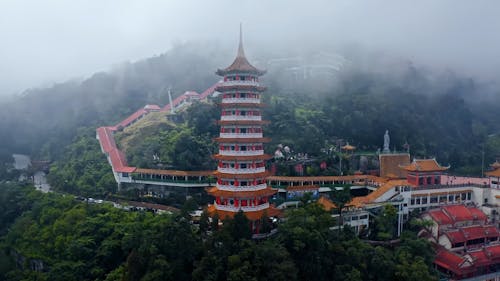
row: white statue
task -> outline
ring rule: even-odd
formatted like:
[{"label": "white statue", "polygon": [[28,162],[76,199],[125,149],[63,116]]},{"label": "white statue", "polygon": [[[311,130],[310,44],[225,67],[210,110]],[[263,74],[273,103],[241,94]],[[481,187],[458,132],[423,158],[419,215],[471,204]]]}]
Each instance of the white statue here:
[{"label": "white statue", "polygon": [[390,147],[389,149],[390,143],[390,139],[389,132],[387,129],[384,136],[384,140],[383,153],[390,153]]}]

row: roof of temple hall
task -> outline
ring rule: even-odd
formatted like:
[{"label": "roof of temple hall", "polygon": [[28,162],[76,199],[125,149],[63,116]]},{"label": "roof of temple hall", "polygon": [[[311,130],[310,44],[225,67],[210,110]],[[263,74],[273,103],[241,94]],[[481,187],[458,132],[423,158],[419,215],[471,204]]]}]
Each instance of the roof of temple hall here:
[{"label": "roof of temple hall", "polygon": [[245,55],[243,47],[242,36],[241,25],[240,27],[240,38],[237,56],[231,65],[224,69],[218,69],[216,73],[222,76],[227,74],[234,73],[246,72],[255,74],[259,75],[263,75],[266,71],[257,69],[257,68],[250,64]]},{"label": "roof of temple hall", "polygon": [[403,169],[407,171],[414,172],[425,172],[440,171],[444,171],[449,169],[451,167],[447,166],[447,167],[439,165],[436,160],[437,159],[431,158],[433,159],[414,159],[409,165],[403,166],[399,166]]}]

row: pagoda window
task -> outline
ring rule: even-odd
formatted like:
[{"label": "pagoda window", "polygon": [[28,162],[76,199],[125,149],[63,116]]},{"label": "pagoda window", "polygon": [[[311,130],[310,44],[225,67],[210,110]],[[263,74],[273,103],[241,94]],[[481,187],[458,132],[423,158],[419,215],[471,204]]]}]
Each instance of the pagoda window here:
[{"label": "pagoda window", "polygon": [[240,96],[240,98],[246,98],[246,93],[241,93]]},{"label": "pagoda window", "polygon": [[423,197],[421,200],[422,205],[423,204],[427,204],[427,197]]},{"label": "pagoda window", "polygon": [[467,194],[466,193],[462,193],[461,196],[461,200],[466,200],[467,196]]},{"label": "pagoda window", "polygon": [[241,128],[240,131],[240,133],[246,134],[247,132],[247,128]]},{"label": "pagoda window", "polygon": [[241,151],[247,151],[247,146],[241,146]]},{"label": "pagoda window", "polygon": [[247,114],[247,112],[245,111],[241,111],[240,114],[242,116],[246,116]]},{"label": "pagoda window", "polygon": [[236,149],[237,148],[233,145],[234,146],[230,146],[230,149],[231,151],[235,151]]},{"label": "pagoda window", "polygon": [[438,201],[438,197],[436,196],[432,196],[431,195],[430,200],[431,205],[433,203],[437,203]]},{"label": "pagoda window", "polygon": [[471,200],[471,192],[468,192],[467,195],[467,200]]},{"label": "pagoda window", "polygon": [[246,77],[245,76],[241,76],[240,80],[241,79],[243,81],[245,81]]},{"label": "pagoda window", "polygon": [[240,163],[240,168],[245,169],[247,168],[247,164],[246,163],[242,163],[241,165]]},{"label": "pagoda window", "polygon": [[247,186],[248,184],[248,182],[246,181],[242,181],[240,185],[243,186]]}]

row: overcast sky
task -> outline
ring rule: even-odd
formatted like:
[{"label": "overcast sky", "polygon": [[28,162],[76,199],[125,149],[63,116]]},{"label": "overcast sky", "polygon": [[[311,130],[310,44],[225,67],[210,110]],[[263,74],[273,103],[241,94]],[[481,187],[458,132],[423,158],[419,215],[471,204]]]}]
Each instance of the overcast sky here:
[{"label": "overcast sky", "polygon": [[453,0],[405,1],[291,1],[287,0],[271,1],[214,1],[168,0],[161,1],[93,0],[31,0],[0,0],[0,94],[19,92],[26,88],[42,86],[76,77],[85,77],[124,61],[133,61],[165,52],[176,42],[199,40],[236,44],[239,21],[243,22],[247,50],[249,45],[285,47],[290,44],[317,47],[330,42],[338,44],[358,44],[372,50],[382,51],[413,60],[418,63],[453,69],[474,76],[490,79],[500,73],[500,1],[457,1]]}]

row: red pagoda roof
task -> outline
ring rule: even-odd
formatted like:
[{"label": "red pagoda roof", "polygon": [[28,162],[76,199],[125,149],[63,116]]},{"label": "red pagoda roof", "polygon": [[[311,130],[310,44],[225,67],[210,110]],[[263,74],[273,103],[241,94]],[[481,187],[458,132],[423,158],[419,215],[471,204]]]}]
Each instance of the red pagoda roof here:
[{"label": "red pagoda roof", "polygon": [[239,174],[223,173],[216,171],[214,173],[217,177],[224,178],[228,178],[233,179],[231,178],[238,179],[248,179],[261,178],[268,177],[269,175],[269,171],[261,172],[257,173]]},{"label": "red pagoda roof", "polygon": [[262,121],[256,120],[219,120],[216,122],[220,125],[266,125],[270,123],[270,121],[266,120],[260,120]]},{"label": "red pagoda roof", "polygon": [[245,156],[241,155],[234,155],[234,156],[215,154],[217,155],[213,155],[213,158],[219,160],[236,160],[241,161],[260,160],[268,160],[272,158],[272,156],[268,154],[258,155]]},{"label": "red pagoda roof", "polygon": [[277,190],[267,187],[268,188],[252,191],[230,191],[218,189],[217,187],[213,187],[208,189],[207,188],[207,193],[211,194],[212,196],[231,197],[246,198],[261,197],[265,197],[270,196],[276,193],[278,191]]},{"label": "red pagoda roof", "polygon": [[220,107],[225,108],[230,107],[228,108],[239,107],[237,108],[242,107],[252,108],[257,107],[265,107],[267,106],[263,103],[241,103],[237,102],[239,103],[219,103]]},{"label": "red pagoda roof", "polygon": [[[254,211],[250,211],[244,212],[245,215],[249,220],[254,221],[261,219],[266,213],[268,217],[282,217],[283,215],[283,211],[279,209],[277,209],[273,206],[269,206],[271,207],[265,210]],[[217,210],[214,205],[209,205],[207,209],[208,213],[212,216],[216,214],[218,215],[220,219],[225,219],[226,217],[233,218],[236,213],[236,212],[225,211],[221,210]]]},{"label": "red pagoda roof", "polygon": [[239,73],[244,72],[251,73],[259,75],[263,75],[266,71],[258,69],[249,63],[245,55],[243,47],[241,24],[240,26],[240,38],[237,56],[231,65],[224,69],[218,69],[216,73],[222,76],[232,73]]},{"label": "red pagoda roof", "polygon": [[271,139],[266,137],[258,138],[260,137],[254,138],[232,138],[218,137],[213,139],[219,143],[264,143],[269,142],[272,140]]},{"label": "red pagoda roof", "polygon": [[435,159],[414,159],[413,162],[408,165],[399,167],[407,171],[416,172],[427,172],[444,171],[450,168],[448,167],[450,166],[446,167],[439,165]]}]

